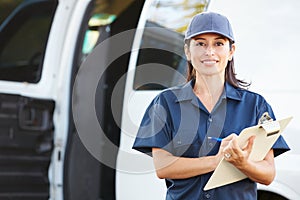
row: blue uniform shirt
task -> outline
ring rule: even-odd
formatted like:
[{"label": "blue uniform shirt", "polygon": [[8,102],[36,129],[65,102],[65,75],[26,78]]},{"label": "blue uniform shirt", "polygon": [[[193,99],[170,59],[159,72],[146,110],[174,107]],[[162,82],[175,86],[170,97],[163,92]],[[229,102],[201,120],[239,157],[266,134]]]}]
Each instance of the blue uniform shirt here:
[{"label": "blue uniform shirt", "polygon": [[[176,156],[195,158],[217,154],[220,145],[218,142],[206,139],[210,136],[223,138],[233,133],[239,134],[244,128],[257,125],[259,119],[264,112],[268,112],[271,117],[276,119],[270,106],[263,97],[258,94],[240,88],[236,88],[225,82],[225,89],[219,100],[213,110],[209,112],[193,92],[194,81],[190,81],[184,85],[165,90],[158,95],[151,103],[147,109],[141,123],[133,148],[137,150],[150,155],[153,147],[164,149]],[[213,172],[185,179],[166,179],[167,191],[167,200],[204,199],[257,200],[257,192],[256,183],[247,178],[243,180],[207,191],[202,191],[205,185]],[[276,156],[290,149],[281,135],[273,147],[275,156]]]}]

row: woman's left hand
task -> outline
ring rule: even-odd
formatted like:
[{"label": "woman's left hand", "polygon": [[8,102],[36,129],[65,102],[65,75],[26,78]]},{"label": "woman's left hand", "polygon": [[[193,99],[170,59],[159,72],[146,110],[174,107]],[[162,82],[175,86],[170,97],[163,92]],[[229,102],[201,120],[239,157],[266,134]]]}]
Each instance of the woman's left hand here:
[{"label": "woman's left hand", "polygon": [[233,135],[231,140],[226,147],[223,148],[224,157],[226,160],[239,168],[242,168],[244,164],[246,164],[249,158],[250,154],[251,153],[255,137],[256,136],[251,136],[248,140],[248,141],[247,145],[243,148],[242,148],[238,145],[237,136],[236,134],[230,134]]},{"label": "woman's left hand", "polygon": [[242,172],[252,180],[259,183],[263,184],[268,185],[273,181],[275,177],[275,172],[274,155],[273,148],[269,151],[263,160],[259,161],[254,161],[249,159],[249,157],[253,147],[255,136],[251,136],[248,140],[248,142],[246,146],[242,148],[238,145],[237,136],[232,134],[229,136],[231,139],[224,147],[222,151],[224,156],[225,160],[229,162]]}]

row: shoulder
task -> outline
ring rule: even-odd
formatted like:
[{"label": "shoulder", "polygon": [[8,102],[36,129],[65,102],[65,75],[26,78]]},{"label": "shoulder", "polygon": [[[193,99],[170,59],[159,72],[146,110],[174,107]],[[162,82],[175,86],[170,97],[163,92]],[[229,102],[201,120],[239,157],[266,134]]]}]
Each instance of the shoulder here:
[{"label": "shoulder", "polygon": [[265,98],[260,94],[250,90],[238,87],[238,88],[231,85],[232,84],[226,83],[226,93],[227,97],[237,100],[244,101],[250,101],[261,102],[265,102]]},{"label": "shoulder", "polygon": [[242,104],[248,107],[257,107],[261,108],[265,107],[269,107],[269,106],[266,100],[261,94],[248,90],[249,89],[239,88],[233,87],[232,85],[228,84],[226,84],[226,95],[228,99],[235,100],[232,102],[235,102],[239,104]]},{"label": "shoulder", "polygon": [[257,93],[256,92],[241,88],[237,88],[237,91],[240,93],[241,97],[254,99],[262,101],[265,101],[265,99],[261,94]]},{"label": "shoulder", "polygon": [[261,116],[264,112],[268,112],[271,116],[274,120],[275,119],[275,115],[274,114],[271,106],[267,101],[264,96],[258,93],[244,89],[240,88],[238,89],[237,89],[241,96],[241,98],[244,104],[248,106],[246,107],[252,108],[257,110],[258,116]]}]

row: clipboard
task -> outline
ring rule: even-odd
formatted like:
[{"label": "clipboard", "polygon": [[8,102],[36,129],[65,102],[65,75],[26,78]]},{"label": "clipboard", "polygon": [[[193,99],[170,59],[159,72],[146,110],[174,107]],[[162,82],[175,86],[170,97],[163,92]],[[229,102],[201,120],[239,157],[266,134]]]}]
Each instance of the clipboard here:
[{"label": "clipboard", "polygon": [[[237,139],[240,147],[246,146],[249,136],[256,135],[253,146],[252,151],[248,158],[254,161],[258,161],[263,160],[276,141],[279,137],[281,133],[286,127],[289,123],[293,117],[289,117],[281,120],[274,121],[270,118],[268,118],[268,115],[264,114],[260,120],[260,124],[250,127],[243,129]],[[223,158],[217,167],[207,183],[204,188],[204,191],[208,190],[228,184],[247,178],[248,177],[235,167],[235,166],[228,162]]]}]

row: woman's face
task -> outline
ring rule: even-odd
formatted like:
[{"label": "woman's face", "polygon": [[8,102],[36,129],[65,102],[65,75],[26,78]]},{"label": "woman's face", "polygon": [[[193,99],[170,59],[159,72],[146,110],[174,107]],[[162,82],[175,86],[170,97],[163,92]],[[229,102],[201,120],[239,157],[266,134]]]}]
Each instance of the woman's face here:
[{"label": "woman's face", "polygon": [[231,60],[233,56],[235,47],[233,43],[231,49],[229,40],[225,37],[218,34],[210,33],[206,33],[193,37],[190,42],[189,46],[185,45],[185,51],[187,58],[192,64],[196,71],[196,74],[204,76],[208,76],[221,75],[223,78],[225,74],[225,69],[229,60]]}]

